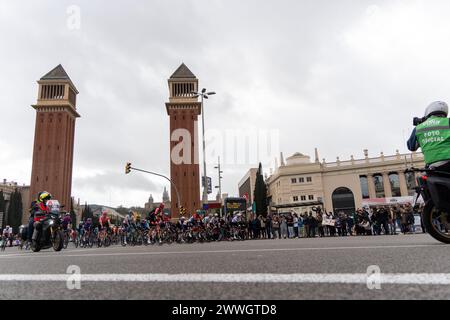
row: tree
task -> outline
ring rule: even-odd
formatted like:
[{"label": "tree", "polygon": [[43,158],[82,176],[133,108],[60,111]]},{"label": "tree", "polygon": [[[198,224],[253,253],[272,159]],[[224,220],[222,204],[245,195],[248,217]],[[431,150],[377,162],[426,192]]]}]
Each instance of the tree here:
[{"label": "tree", "polygon": [[23,207],[21,194],[17,188],[11,195],[10,198],[10,203],[7,214],[6,224],[11,226],[12,227],[14,232],[18,231],[19,227],[22,223]]},{"label": "tree", "polygon": [[93,213],[88,204],[86,203],[82,212],[82,219],[84,220],[89,218],[93,219]]},{"label": "tree", "polygon": [[259,215],[263,215],[265,218],[267,215],[267,188],[266,184],[264,180],[262,169],[262,165],[260,162],[259,167],[256,175],[256,179],[254,193],[254,200],[256,208],[256,214]]},{"label": "tree", "polygon": [[6,204],[3,192],[3,190],[0,190],[0,214],[4,215],[3,216],[3,220],[1,228],[3,229],[5,226],[6,218],[6,214],[5,210],[6,208]]},{"label": "tree", "polygon": [[74,228],[77,226],[76,212],[75,214],[73,203],[73,198],[71,198],[71,202],[70,213],[73,229]]}]

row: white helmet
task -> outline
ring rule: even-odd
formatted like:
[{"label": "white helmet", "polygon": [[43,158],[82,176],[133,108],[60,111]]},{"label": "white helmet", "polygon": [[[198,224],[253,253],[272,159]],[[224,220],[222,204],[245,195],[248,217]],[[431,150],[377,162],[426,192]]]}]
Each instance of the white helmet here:
[{"label": "white helmet", "polygon": [[449,108],[447,104],[447,103],[441,101],[437,101],[432,103],[426,108],[424,117],[425,116],[427,118],[434,115],[443,114],[447,117],[447,116],[449,112]]}]

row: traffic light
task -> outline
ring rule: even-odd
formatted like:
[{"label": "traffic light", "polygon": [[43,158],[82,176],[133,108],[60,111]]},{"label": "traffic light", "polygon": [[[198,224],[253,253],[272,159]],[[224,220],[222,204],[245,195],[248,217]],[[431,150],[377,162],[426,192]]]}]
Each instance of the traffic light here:
[{"label": "traffic light", "polygon": [[131,171],[131,163],[127,163],[125,169],[125,174],[129,174]]},{"label": "traffic light", "polygon": [[186,208],[182,206],[180,206],[180,210],[179,208],[180,214],[185,215],[186,213]]}]

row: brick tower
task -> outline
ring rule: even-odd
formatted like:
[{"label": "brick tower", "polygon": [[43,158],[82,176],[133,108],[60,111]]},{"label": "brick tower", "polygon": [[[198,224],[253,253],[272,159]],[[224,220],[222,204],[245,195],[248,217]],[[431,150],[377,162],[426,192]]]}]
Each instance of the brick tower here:
[{"label": "brick tower", "polygon": [[186,65],[182,64],[173,74],[168,81],[170,97],[169,101],[166,105],[167,112],[170,118],[170,146],[171,164],[170,169],[171,179],[176,186],[180,194],[181,204],[178,203],[177,194],[174,187],[171,187],[172,213],[172,218],[176,218],[180,217],[179,208],[180,205],[186,208],[188,216],[201,207],[200,198],[200,182],[198,158],[198,130],[197,119],[201,112],[201,105],[197,98],[190,93],[198,90],[198,80],[194,74],[188,69]]},{"label": "brick tower", "polygon": [[46,190],[63,205],[65,210],[70,211],[72,175],[75,123],[76,118],[80,117],[76,110],[76,98],[78,91],[61,65],[59,65],[37,81],[39,85],[37,104],[31,106],[36,110],[36,120],[30,192],[32,200],[36,198],[38,192]]}]

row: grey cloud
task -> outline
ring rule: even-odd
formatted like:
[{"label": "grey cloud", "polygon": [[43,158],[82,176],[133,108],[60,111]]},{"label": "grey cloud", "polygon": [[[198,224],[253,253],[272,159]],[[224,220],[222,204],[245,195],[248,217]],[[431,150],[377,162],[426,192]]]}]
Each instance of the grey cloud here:
[{"label": "grey cloud", "polygon": [[[169,125],[164,103],[168,97],[167,78],[184,61],[200,80],[200,85],[218,93],[205,104],[207,127],[221,130],[250,127],[280,129],[280,146],[286,157],[297,151],[313,155],[314,147],[319,147],[320,155],[328,160],[362,155],[362,150],[367,147],[371,153],[405,151],[404,135],[409,134],[411,118],[420,113],[430,100],[449,99],[446,78],[450,70],[448,61],[450,24],[444,15],[450,5],[445,1],[287,1],[239,1],[181,0],[159,1],[40,1],[38,6],[30,1],[0,1],[0,36],[6,45],[0,53],[1,69],[0,79],[2,122],[0,129],[0,145],[8,149],[8,158],[1,158],[0,176],[28,183],[31,173],[22,164],[31,163],[35,111],[29,106],[36,101],[37,89],[36,80],[59,63],[63,65],[80,91],[78,107],[81,116],[76,127],[73,192],[76,197],[88,198],[90,202],[107,201],[106,192],[117,198],[124,194],[123,204],[142,205],[150,191],[157,198],[166,182],[135,176],[126,176],[122,173],[125,162],[130,161],[148,170],[169,174]],[[237,193],[237,183],[247,170],[246,166],[228,165],[224,167],[224,192]],[[68,30],[66,8],[73,3],[81,8],[81,30]],[[367,27],[367,7],[377,4],[381,13],[380,29]],[[415,37],[409,36],[404,24],[420,26]],[[207,170],[216,184],[216,173],[211,163]],[[92,178],[84,178],[83,172],[104,173]],[[431,25],[428,21],[440,21]],[[385,31],[383,25],[391,26]]]}]

